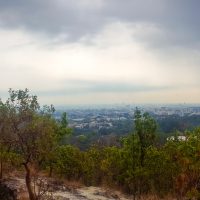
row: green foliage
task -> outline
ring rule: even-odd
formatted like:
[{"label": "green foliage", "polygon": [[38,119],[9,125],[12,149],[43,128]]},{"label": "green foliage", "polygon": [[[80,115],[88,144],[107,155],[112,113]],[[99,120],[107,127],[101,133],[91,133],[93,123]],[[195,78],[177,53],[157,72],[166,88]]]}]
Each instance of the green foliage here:
[{"label": "green foliage", "polygon": [[170,155],[163,148],[159,149],[155,147],[148,147],[145,162],[145,169],[148,174],[148,181],[146,184],[148,183],[149,190],[152,192],[155,192],[162,196],[163,195],[169,193],[172,189],[173,183],[173,179],[177,174],[178,169],[176,165],[170,157]]},{"label": "green foliage", "polygon": [[[94,185],[105,184],[111,187],[121,187],[125,192],[131,193],[135,196],[151,193],[156,194],[161,197],[170,194],[178,198],[185,196],[194,198],[198,197],[200,190],[199,186],[200,178],[200,128],[186,133],[187,137],[187,141],[180,141],[178,138],[167,142],[162,146],[155,146],[151,137],[145,135],[144,137],[150,140],[144,142],[145,152],[143,165],[141,165],[140,155],[141,149],[141,141],[138,135],[134,134],[130,134],[129,136],[122,139],[122,146],[120,147],[112,146],[114,147],[100,147],[94,146],[85,152],[80,152],[77,148],[74,152],[79,151],[76,154],[70,153],[70,155],[74,155],[80,162],[71,158],[67,160],[72,162],[63,161],[65,164],[63,169],[67,169],[67,171],[63,171],[63,175],[71,174],[79,174],[79,178],[84,181],[87,185]],[[155,123],[148,118],[150,117],[143,116],[139,122],[142,128],[137,130],[155,130]],[[153,126],[149,125],[149,121],[153,122]],[[75,165],[70,165],[71,162],[76,163]],[[153,133],[142,131],[146,134]],[[60,161],[64,156],[62,154]],[[73,166],[70,168],[65,166]],[[75,147],[69,147],[73,149]]]},{"label": "green foliage", "polygon": [[136,109],[134,117],[134,128],[135,132],[139,139],[140,147],[140,161],[142,168],[144,164],[145,154],[146,148],[153,144],[155,140],[156,135],[155,134],[157,129],[157,125],[155,120],[147,113],[142,114],[140,110]]},{"label": "green foliage", "polygon": [[[62,129],[66,122],[64,120],[60,127],[53,117],[53,113],[55,110],[53,106],[44,106],[42,110],[37,100],[37,96],[30,95],[28,89],[22,90],[15,90],[9,89],[9,97],[5,103],[0,100],[0,145],[5,146],[7,155],[8,156],[1,156],[1,175],[2,171],[3,160],[6,161],[6,159],[12,155],[11,159],[14,161],[15,155],[19,155],[21,159],[21,164],[23,165],[26,172],[26,176],[25,180],[30,200],[34,200],[38,199],[32,187],[31,178],[31,166],[37,170],[46,160],[51,161],[53,153],[58,142],[58,131]],[[3,151],[0,152],[3,155]],[[62,137],[64,134],[62,132]]]},{"label": "green foliage", "polygon": [[141,114],[141,112],[137,109],[136,108],[134,119],[134,128],[135,132],[138,136],[140,141],[141,146],[146,147],[150,146],[154,141],[156,136],[155,134],[157,127],[156,121],[147,113]]},{"label": "green foliage", "polygon": [[66,112],[64,112],[61,117],[61,121],[59,123],[59,128],[57,134],[60,141],[64,136],[69,135],[72,133],[72,130],[66,126],[68,126],[67,116]]},{"label": "green foliage", "polygon": [[84,164],[86,167],[84,171],[84,182],[88,185],[97,185],[102,183],[102,172],[100,168],[100,163],[102,159],[103,155],[102,153],[102,149],[100,149],[97,147],[93,146],[86,152],[85,153],[85,162]]},{"label": "green foliage", "polygon": [[[93,146],[83,152],[75,146],[62,144],[63,139],[73,131],[67,127],[67,114],[63,113],[61,120],[57,122],[52,116],[54,110],[54,106],[45,106],[41,109],[37,101],[37,96],[30,96],[28,89],[15,91],[10,89],[8,99],[4,104],[0,99],[0,167],[2,172],[3,167],[10,166],[17,168],[22,164],[25,166],[27,187],[30,192],[30,199],[35,200],[37,196],[31,196],[30,183],[30,166],[34,167],[40,170],[48,169],[50,174],[56,176],[65,178],[71,180],[77,180],[82,181],[87,185],[106,185],[110,187],[117,187],[137,197],[146,194],[155,194],[161,198],[169,194],[178,199],[185,197],[188,199],[200,199],[200,128],[190,131],[184,133],[186,140],[180,140],[175,133],[174,138],[159,145],[155,143],[157,127],[155,120],[147,113],[142,114],[139,110],[136,110],[134,118],[134,133],[122,138],[120,146]],[[82,135],[76,138],[78,143],[87,146],[91,138],[96,136],[93,134],[88,134],[88,136]]]},{"label": "green foliage", "polygon": [[82,164],[83,156],[81,152],[76,148],[72,146],[68,145],[62,145],[64,146],[59,146],[56,150],[56,156],[54,162],[55,167],[55,171],[56,173],[69,179],[79,179],[81,174],[82,168]]}]

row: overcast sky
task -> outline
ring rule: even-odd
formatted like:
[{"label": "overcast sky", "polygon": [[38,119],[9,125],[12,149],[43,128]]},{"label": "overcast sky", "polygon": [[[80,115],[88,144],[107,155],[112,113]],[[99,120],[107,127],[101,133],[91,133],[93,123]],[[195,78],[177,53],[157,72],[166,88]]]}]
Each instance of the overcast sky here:
[{"label": "overcast sky", "polygon": [[130,103],[200,103],[200,11],[200,0],[0,0],[0,70],[1,74],[0,83],[0,97],[5,97],[9,88],[18,89],[28,88],[32,93],[37,95],[42,104],[64,105],[69,104],[95,104]]}]

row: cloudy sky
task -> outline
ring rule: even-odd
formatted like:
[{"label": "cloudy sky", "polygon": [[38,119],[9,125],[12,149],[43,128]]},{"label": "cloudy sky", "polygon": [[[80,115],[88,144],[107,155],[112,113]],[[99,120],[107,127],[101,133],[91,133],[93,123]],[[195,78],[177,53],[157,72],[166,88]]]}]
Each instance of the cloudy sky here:
[{"label": "cloudy sky", "polygon": [[200,103],[200,13],[200,0],[0,0],[0,70],[1,74],[0,83],[0,97],[4,98],[9,88],[18,89],[29,88],[32,93],[37,95],[41,103],[58,105],[79,104],[139,103]]}]

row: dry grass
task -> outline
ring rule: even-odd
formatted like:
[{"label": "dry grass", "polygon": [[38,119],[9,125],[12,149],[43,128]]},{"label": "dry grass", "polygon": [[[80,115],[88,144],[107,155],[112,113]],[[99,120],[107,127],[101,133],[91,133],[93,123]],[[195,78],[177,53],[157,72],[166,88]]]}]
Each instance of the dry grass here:
[{"label": "dry grass", "polygon": [[[108,193],[110,194],[111,193],[115,194],[120,197],[125,197],[125,198],[133,200],[133,199],[138,200],[176,200],[176,198],[175,198],[170,195],[166,196],[163,198],[161,198],[155,194],[151,194],[145,195],[138,197],[134,198],[129,195],[124,195],[122,191],[122,188],[118,187],[109,187],[108,185],[104,184],[100,187],[103,189]],[[68,190],[69,191],[73,191],[81,188],[86,186],[80,181],[72,180],[70,180],[70,181],[63,178],[59,179],[54,177],[55,178],[49,178],[47,177],[47,173],[43,172],[41,172],[37,174],[37,176],[45,178],[45,176],[48,180],[52,180],[53,181],[55,185],[65,186]],[[11,170],[8,176],[11,177],[18,177],[24,178],[25,174],[22,170]],[[19,196],[19,200],[29,200],[28,193],[25,191],[20,191]]]},{"label": "dry grass", "polygon": [[170,195],[168,195],[162,198],[156,195],[157,194],[152,194],[150,195],[149,193],[148,195],[144,195],[139,197],[140,198],[135,198],[135,200],[175,200],[178,198],[173,197]]},{"label": "dry grass", "polygon": [[81,181],[71,180],[71,181],[64,179],[63,178],[63,182],[62,180],[64,186],[68,187],[66,188],[70,187],[71,188],[76,189],[80,188],[84,186],[82,182],[81,184]]},{"label": "dry grass", "polygon": [[19,199],[20,200],[29,200],[29,197],[27,192],[21,192],[18,197]]}]

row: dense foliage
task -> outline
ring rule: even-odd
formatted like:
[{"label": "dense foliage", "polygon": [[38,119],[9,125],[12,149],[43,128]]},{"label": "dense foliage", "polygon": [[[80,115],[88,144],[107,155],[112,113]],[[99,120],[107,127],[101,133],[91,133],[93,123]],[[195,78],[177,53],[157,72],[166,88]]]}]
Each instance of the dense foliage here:
[{"label": "dense foliage", "polygon": [[[31,186],[33,172],[48,171],[50,176],[61,177],[65,179],[81,181],[87,185],[104,185],[122,190],[136,197],[147,194],[153,194],[162,197],[166,195],[170,195],[178,198],[187,197],[187,199],[200,199],[200,128],[185,133],[185,140],[181,140],[176,136],[168,140],[163,144],[159,143],[157,139],[157,125],[154,119],[148,114],[136,110],[134,118],[134,132],[125,137],[121,138],[120,145],[116,145],[105,146],[99,143],[84,151],[72,145],[66,144],[67,136],[72,132],[67,127],[66,113],[63,113],[62,119],[59,122],[52,118],[53,107],[47,107],[40,109],[36,96],[30,96],[28,90],[22,91],[16,91],[10,90],[10,98],[4,103],[0,101],[0,174],[2,179],[3,173],[3,169],[24,169],[26,173],[26,179],[27,187],[30,193],[30,199],[33,200],[39,199],[37,195],[33,193]],[[80,141],[86,141],[83,135]]]},{"label": "dense foliage", "polygon": [[149,145],[149,146],[145,148],[145,154],[143,163],[141,166],[140,154],[141,156],[140,140],[136,134],[131,134],[122,140],[122,145],[120,148],[115,146],[109,147],[92,146],[88,151],[83,152],[74,147],[69,145],[60,147],[58,150],[55,165],[56,170],[54,174],[70,179],[82,180],[87,185],[106,185],[110,187],[119,188],[126,192],[133,194],[136,196],[147,194],[155,194],[161,197],[168,195],[179,197],[187,196],[189,199],[193,197],[197,200],[200,196],[200,128],[187,133],[187,141],[180,141],[176,139],[167,142],[162,146]]}]

